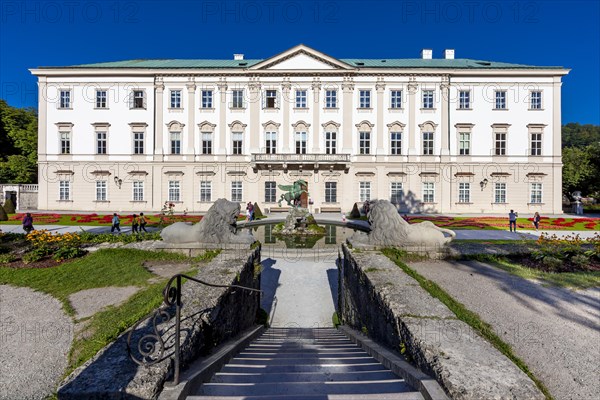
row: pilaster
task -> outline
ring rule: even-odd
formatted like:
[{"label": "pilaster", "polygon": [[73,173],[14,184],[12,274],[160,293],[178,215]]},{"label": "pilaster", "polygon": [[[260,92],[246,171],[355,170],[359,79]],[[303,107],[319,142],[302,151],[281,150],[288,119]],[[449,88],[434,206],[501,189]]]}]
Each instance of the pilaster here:
[{"label": "pilaster", "polygon": [[[222,78],[217,85],[219,92],[219,118],[218,129],[219,130],[215,131],[214,137],[215,143],[213,143],[214,148],[213,150],[215,154],[225,154],[226,150],[226,143],[225,139],[226,135],[226,129],[227,123],[226,119],[227,103],[227,91],[228,87],[226,82],[224,78]],[[202,140],[200,137],[200,141]]]},{"label": "pilaster", "polygon": [[354,81],[350,78],[346,77],[342,83],[343,99],[342,107],[343,107],[342,146],[342,153],[353,154],[353,129],[354,125],[352,124],[353,108]]},{"label": "pilaster", "polygon": [[313,115],[313,130],[311,135],[312,145],[312,153],[316,154],[320,152],[320,137],[321,133],[319,129],[320,124],[319,123],[320,112],[319,105],[321,83],[318,78],[314,78],[312,83],[313,95],[313,105],[311,108]]},{"label": "pilaster", "polygon": [[376,148],[375,153],[377,156],[381,156],[385,155],[384,144],[385,143],[384,138],[384,98],[385,84],[382,77],[377,79],[376,86],[376,93],[377,91],[376,100],[377,115],[376,130]]},{"label": "pilaster", "polygon": [[154,156],[153,154],[154,161],[162,161],[163,149],[163,135],[164,125],[163,120],[164,104],[163,106],[164,98],[164,83],[162,77],[157,77],[155,80],[155,120],[154,151]]},{"label": "pilaster", "polygon": [[409,80],[408,89],[409,110],[408,133],[408,150],[409,162],[411,156],[413,157],[417,155],[416,146],[416,134],[417,136],[416,127],[416,95],[418,88],[415,77],[411,76]]},{"label": "pilaster", "polygon": [[195,120],[195,115],[196,111],[195,106],[195,97],[196,85],[193,77],[190,77],[186,87],[188,91],[188,122],[187,139],[186,141],[187,145],[186,154],[193,155],[195,154],[194,146]]},{"label": "pilaster", "polygon": [[440,85],[441,99],[441,147],[440,154],[442,163],[449,161],[449,157],[450,153],[449,144],[450,127],[449,122],[449,86],[450,88],[448,77],[444,77]]},{"label": "pilaster", "polygon": [[281,105],[283,113],[283,120],[281,132],[279,134],[281,138],[281,151],[285,154],[290,152],[289,142],[290,143],[290,100],[291,83],[289,82],[289,78],[284,78],[284,82],[282,84],[282,98]]},{"label": "pilaster", "polygon": [[252,79],[248,86],[250,91],[250,112],[249,133],[250,153],[260,153],[260,147],[259,140],[260,134],[259,128],[260,126],[260,121],[261,93],[260,94],[261,86],[257,78]]}]

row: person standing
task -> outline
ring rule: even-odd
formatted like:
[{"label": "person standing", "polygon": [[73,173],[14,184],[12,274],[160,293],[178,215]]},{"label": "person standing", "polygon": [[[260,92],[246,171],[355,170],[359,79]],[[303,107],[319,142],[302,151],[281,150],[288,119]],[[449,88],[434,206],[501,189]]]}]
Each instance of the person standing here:
[{"label": "person standing", "polygon": [[516,232],[517,226],[517,221],[518,213],[514,212],[515,211],[511,209],[509,215],[509,229],[512,233],[514,227],[514,232]]},{"label": "person standing", "polygon": [[22,223],[23,227],[23,229],[28,235],[33,229],[34,231],[33,222],[33,218],[31,215],[31,213],[26,213],[26,215],[23,219]]},{"label": "person standing", "polygon": [[255,220],[254,219],[254,207],[252,203],[250,201],[249,203],[250,220],[251,221]]},{"label": "person standing", "polygon": [[111,233],[113,233],[116,229],[119,233],[121,232],[120,227],[120,219],[116,212],[113,215],[112,222]]},{"label": "person standing", "polygon": [[139,222],[140,230],[139,228],[140,234],[142,230],[147,233],[148,232],[145,227],[147,224],[147,222],[145,218],[143,213],[140,213],[139,218]]},{"label": "person standing", "polygon": [[540,212],[535,212],[533,219],[533,223],[535,227],[535,230],[538,231],[539,227],[539,225],[541,217],[539,213]]},{"label": "person standing", "polygon": [[132,225],[132,234],[137,233],[138,233],[139,220],[137,215],[135,214],[133,214]]}]

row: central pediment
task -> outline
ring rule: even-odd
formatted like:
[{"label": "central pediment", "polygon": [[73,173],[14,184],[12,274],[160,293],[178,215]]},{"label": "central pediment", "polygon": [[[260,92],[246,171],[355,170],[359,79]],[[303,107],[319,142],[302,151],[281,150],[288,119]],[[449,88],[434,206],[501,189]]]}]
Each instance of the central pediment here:
[{"label": "central pediment", "polygon": [[270,58],[264,60],[250,67],[251,70],[350,70],[355,68],[335,58],[304,45],[298,45],[284,52]]}]

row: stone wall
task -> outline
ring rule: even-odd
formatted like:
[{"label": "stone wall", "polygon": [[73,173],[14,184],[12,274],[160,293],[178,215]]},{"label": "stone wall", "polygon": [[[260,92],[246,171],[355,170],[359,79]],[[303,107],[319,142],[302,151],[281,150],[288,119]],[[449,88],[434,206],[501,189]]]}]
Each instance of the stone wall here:
[{"label": "stone wall", "polygon": [[378,252],[354,251],[343,245],[344,260],[338,264],[340,271],[340,309],[343,323],[363,332],[376,341],[403,354],[423,371],[436,379],[452,399],[468,400],[491,399],[545,399],[543,395],[527,375],[465,323],[459,320],[443,303],[429,295],[415,280],[406,274],[392,261]]},{"label": "stone wall", "polygon": [[[172,359],[174,338],[174,318],[157,326],[167,344],[166,358],[150,367],[140,367],[130,359],[127,350],[127,332],[102,350],[93,358],[72,373],[60,386],[58,392],[58,399],[154,399],[158,397],[166,381],[172,379],[173,369]],[[201,355],[206,354],[217,345],[233,337],[254,325],[260,302],[260,293],[237,289],[207,287],[188,280],[183,286],[182,292],[181,327],[181,338],[180,342],[183,368]],[[255,263],[260,263],[260,248],[252,250],[224,251],[206,266],[202,267],[196,278],[209,283],[224,285],[237,285],[260,289],[260,276],[256,274]],[[153,335],[152,323],[148,320],[133,332],[131,343],[133,348],[137,348],[139,340],[145,335]],[[169,309],[170,314],[174,315],[174,309]]]}]

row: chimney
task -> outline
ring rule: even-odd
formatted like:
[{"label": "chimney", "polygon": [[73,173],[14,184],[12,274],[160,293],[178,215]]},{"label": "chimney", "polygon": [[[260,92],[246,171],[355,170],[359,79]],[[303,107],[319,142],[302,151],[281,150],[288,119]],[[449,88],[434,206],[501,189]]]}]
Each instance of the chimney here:
[{"label": "chimney", "polygon": [[421,53],[422,60],[423,59],[432,59],[432,49],[423,49]]},{"label": "chimney", "polygon": [[234,54],[234,60],[244,60],[244,54]]},{"label": "chimney", "polygon": [[444,58],[447,59],[454,59],[455,57],[455,50],[453,49],[446,49],[444,52]]}]

